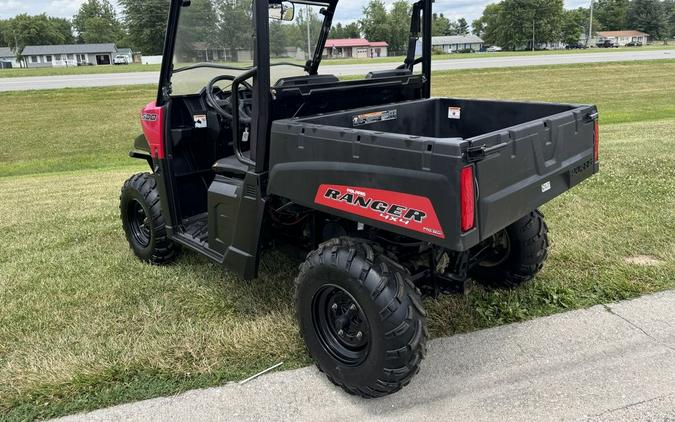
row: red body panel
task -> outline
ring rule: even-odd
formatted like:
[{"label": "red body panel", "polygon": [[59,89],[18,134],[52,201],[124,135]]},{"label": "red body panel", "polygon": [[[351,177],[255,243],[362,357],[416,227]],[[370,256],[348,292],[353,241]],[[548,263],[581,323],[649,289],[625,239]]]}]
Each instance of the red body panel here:
[{"label": "red body panel", "polygon": [[161,107],[157,107],[155,100],[146,105],[141,112],[141,123],[145,137],[149,145],[151,156],[157,159],[163,159],[165,156],[165,152],[163,138],[164,134],[163,130],[163,113],[164,109]]},{"label": "red body panel", "polygon": [[429,198],[415,195],[385,190],[360,187],[322,184],[318,188],[314,203],[389,224],[441,238],[445,238],[436,213]]}]

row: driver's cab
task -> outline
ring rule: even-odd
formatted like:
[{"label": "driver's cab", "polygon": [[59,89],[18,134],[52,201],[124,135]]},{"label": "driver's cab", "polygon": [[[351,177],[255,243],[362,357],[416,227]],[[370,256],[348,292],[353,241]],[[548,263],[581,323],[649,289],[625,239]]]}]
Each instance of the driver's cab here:
[{"label": "driver's cab", "polygon": [[[153,108],[161,111],[162,119],[143,123],[161,126],[162,136],[161,154],[153,154],[155,171],[160,177],[160,190],[167,200],[163,202],[168,221],[167,228],[174,240],[222,262],[246,278],[254,277],[257,272],[257,252],[267,196],[265,192],[270,151],[270,125],[273,120],[428,97],[430,64],[425,63],[423,73],[414,74],[415,54],[412,35],[406,63],[389,71],[372,73],[362,80],[340,80],[334,75],[317,73],[337,2],[332,0],[290,2],[277,0],[172,0],[157,101]],[[423,0],[413,6],[412,33],[419,30],[419,16]]]}]

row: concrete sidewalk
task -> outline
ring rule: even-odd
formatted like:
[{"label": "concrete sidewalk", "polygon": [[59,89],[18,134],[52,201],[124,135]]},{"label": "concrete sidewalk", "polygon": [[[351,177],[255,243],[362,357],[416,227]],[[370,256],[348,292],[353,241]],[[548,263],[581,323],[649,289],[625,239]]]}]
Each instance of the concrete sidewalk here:
[{"label": "concrete sidewalk", "polygon": [[312,367],[263,376],[244,385],[231,384],[223,387],[192,391],[173,397],[148,400],[60,419],[66,421],[134,420],[139,421],[195,420],[200,421],[353,421],[540,420],[642,420],[675,421],[675,290],[625,302],[592,308],[432,341],[420,374],[401,392],[380,400],[363,400],[349,396],[331,384]]}]

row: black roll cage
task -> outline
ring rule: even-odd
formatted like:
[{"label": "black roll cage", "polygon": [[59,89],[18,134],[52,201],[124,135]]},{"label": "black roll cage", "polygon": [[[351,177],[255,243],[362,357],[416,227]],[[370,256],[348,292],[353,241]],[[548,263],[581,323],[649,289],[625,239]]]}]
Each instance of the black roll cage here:
[{"label": "black roll cage", "polygon": [[[282,0],[252,0],[254,34],[253,35],[253,67],[241,68],[210,63],[191,66],[176,70],[183,71],[198,67],[207,67],[246,71],[233,81],[232,91],[236,92],[237,85],[246,79],[253,77],[253,105],[251,127],[251,158],[245,157],[238,146],[238,118],[233,118],[234,150],[238,160],[254,168],[257,173],[266,171],[271,112],[270,107],[271,102],[269,36],[269,4],[278,3]],[[429,98],[431,85],[431,59],[432,47],[431,38],[432,6],[433,0],[418,0],[413,5],[407,54],[403,64],[396,68],[413,70],[414,65],[421,63],[424,82],[422,89],[422,98]],[[169,102],[171,91],[171,77],[173,73],[173,55],[177,30],[181,8],[190,5],[191,0],[171,0],[160,75],[156,104],[161,107]],[[332,20],[339,0],[314,1],[298,0],[292,3],[324,6],[319,13],[325,15],[314,56],[303,66],[309,75],[317,75],[325,46],[332,24]],[[416,47],[422,31],[422,56],[415,59]],[[237,113],[237,108],[233,106],[233,111]],[[236,95],[232,97],[236,104]],[[278,65],[291,63],[274,63]]]}]

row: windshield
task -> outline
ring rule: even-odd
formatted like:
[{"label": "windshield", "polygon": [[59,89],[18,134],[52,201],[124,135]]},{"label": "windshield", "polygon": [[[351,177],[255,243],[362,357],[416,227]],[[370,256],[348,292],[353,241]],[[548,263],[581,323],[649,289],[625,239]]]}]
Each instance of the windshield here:
[{"label": "windshield", "polygon": [[[182,8],[176,34],[173,62],[172,95],[183,95],[197,93],[212,79],[216,76],[225,74],[237,76],[253,66],[253,43],[252,0],[192,0],[190,6]],[[272,66],[270,70],[272,84],[282,77],[305,75],[302,67],[314,52],[317,45],[323,20],[319,6],[295,4],[292,21],[269,20],[270,40],[270,53]],[[205,67],[210,64],[227,65],[228,69]],[[295,66],[280,63],[291,63]]]}]

